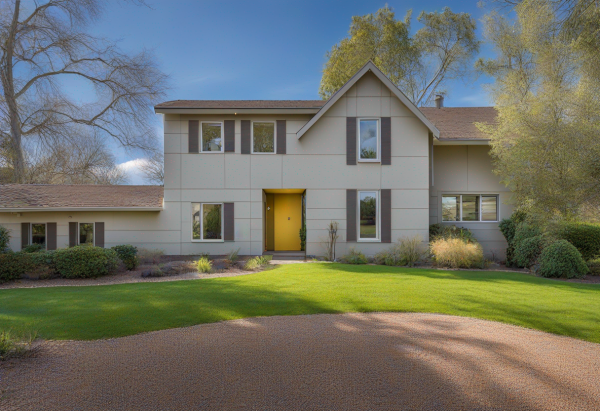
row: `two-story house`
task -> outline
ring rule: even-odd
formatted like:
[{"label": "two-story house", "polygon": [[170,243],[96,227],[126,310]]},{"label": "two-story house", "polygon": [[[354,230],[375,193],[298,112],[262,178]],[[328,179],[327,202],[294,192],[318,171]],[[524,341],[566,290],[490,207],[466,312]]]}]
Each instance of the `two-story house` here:
[{"label": "two-story house", "polygon": [[157,105],[154,110],[164,116],[165,188],[150,186],[32,186],[12,185],[0,187],[0,223],[13,229],[13,250],[33,242],[44,242],[48,248],[64,247],[87,241],[106,247],[124,243],[163,250],[168,254],[198,254],[202,252],[221,255],[239,248],[242,255],[259,255],[269,251],[300,251],[300,228],[306,226],[306,255],[323,255],[328,223],[339,222],[337,254],[342,256],[351,246],[371,256],[401,238],[419,235],[427,242],[430,223],[458,224],[472,229],[487,254],[502,257],[506,246],[497,222],[511,214],[510,193],[493,173],[488,141],[473,123],[494,121],[497,112],[491,107],[445,108],[439,99],[436,107],[418,109],[372,62],[367,64],[327,101],[201,100],[174,100]]}]

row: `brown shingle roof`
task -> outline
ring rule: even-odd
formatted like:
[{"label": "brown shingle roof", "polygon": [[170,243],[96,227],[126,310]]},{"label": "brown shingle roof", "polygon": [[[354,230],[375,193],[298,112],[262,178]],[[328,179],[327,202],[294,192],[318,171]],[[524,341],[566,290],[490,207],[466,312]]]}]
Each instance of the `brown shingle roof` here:
[{"label": "brown shingle roof", "polygon": [[0,209],[23,208],[103,208],[107,207],[114,208],[127,208],[131,207],[144,208],[162,208],[163,202],[164,190],[162,186],[109,185],[60,185],[13,184],[9,185],[0,185]]},{"label": "brown shingle roof", "polygon": [[421,107],[420,109],[423,113],[440,131],[440,140],[463,139],[490,139],[485,135],[475,126],[475,122],[494,124],[497,117],[497,110],[493,107],[445,107],[440,109],[433,107]]},{"label": "brown shingle roof", "polygon": [[170,108],[174,109],[179,108],[204,109],[243,109],[262,108],[266,109],[281,108],[320,108],[327,102],[323,100],[176,100],[160,103],[154,107],[158,109],[165,108]]}]

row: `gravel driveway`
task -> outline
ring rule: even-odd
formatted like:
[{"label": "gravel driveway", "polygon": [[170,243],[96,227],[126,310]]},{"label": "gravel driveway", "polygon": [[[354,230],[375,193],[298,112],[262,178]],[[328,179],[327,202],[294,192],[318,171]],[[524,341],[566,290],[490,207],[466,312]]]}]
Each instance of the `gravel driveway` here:
[{"label": "gravel driveway", "polygon": [[472,410],[600,410],[600,345],[493,322],[441,315],[377,313],[254,318],[149,333],[117,339],[82,342],[45,342],[36,357],[0,363],[0,410],[187,410],[196,409],[321,410],[414,409],[437,410],[467,409]]}]

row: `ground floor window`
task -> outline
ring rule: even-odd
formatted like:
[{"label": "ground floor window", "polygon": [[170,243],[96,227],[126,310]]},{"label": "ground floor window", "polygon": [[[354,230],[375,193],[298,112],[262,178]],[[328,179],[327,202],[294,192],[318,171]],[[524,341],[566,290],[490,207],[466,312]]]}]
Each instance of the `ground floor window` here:
[{"label": "ground floor window", "polygon": [[222,222],[223,216],[223,203],[192,203],[192,239],[200,241],[222,241],[223,237],[223,226]]},{"label": "ground floor window", "polygon": [[478,221],[488,221],[493,222],[498,221],[498,195],[485,195],[462,194],[458,195],[442,195],[442,221],[461,221],[465,222]]},{"label": "ground floor window", "polygon": [[45,245],[46,243],[46,224],[42,223],[41,224],[37,223],[39,224],[31,224],[31,243],[34,244],[40,244]]},{"label": "ground floor window", "polygon": [[94,245],[94,223],[79,223],[79,244],[84,245]]},{"label": "ground floor window", "polygon": [[379,216],[378,191],[358,191],[359,207],[359,240],[377,240],[379,237]]}]

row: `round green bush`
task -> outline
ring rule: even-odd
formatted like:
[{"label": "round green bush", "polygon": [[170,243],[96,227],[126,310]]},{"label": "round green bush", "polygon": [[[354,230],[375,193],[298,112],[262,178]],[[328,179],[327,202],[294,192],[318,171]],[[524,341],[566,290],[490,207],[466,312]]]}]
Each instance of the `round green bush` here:
[{"label": "round green bush", "polygon": [[586,261],[594,258],[600,256],[600,224],[582,223],[563,223],[554,229],[554,235],[558,238],[566,240],[575,246],[580,252]]},{"label": "round green bush", "polygon": [[575,246],[565,240],[558,240],[543,249],[540,256],[538,273],[545,277],[555,277],[578,278],[583,276],[588,273],[588,268],[580,253]]},{"label": "round green bush", "polygon": [[119,258],[124,264],[127,270],[134,270],[139,264],[139,260],[137,256],[138,249],[134,245],[125,244],[123,245],[118,245],[111,248],[117,253]]},{"label": "round green bush", "polygon": [[517,266],[528,268],[535,264],[546,243],[545,238],[541,235],[537,235],[530,238],[526,238],[518,242],[515,246],[513,260]]},{"label": "round green bush", "polygon": [[54,255],[54,260],[57,272],[64,278],[92,278],[112,274],[117,268],[119,263],[119,259],[117,254],[114,250],[91,246],[79,246],[70,248],[57,250]]}]

